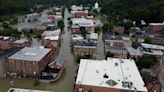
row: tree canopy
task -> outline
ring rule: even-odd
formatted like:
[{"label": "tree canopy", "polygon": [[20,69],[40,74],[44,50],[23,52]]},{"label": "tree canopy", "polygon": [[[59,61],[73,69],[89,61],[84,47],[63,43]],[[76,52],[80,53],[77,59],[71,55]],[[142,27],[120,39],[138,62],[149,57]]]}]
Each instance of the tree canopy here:
[{"label": "tree canopy", "polygon": [[102,3],[102,8],[101,12],[111,16],[118,16],[119,18],[123,18],[135,20],[137,21],[144,20],[148,23],[153,22],[160,22],[164,21],[164,1],[162,0],[112,0],[112,2],[107,2],[103,4]]},{"label": "tree canopy", "polygon": [[137,61],[137,66],[141,68],[149,68],[154,65],[155,65],[156,61],[157,63],[157,58],[154,56],[146,55],[145,54],[142,58]]}]

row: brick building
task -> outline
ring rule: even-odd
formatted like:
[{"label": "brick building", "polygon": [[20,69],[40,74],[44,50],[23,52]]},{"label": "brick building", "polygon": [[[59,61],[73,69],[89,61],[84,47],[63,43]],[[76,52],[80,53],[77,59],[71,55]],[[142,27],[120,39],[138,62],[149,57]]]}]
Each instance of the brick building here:
[{"label": "brick building", "polygon": [[51,49],[44,48],[38,47],[26,47],[24,48],[7,58],[7,61],[5,62],[6,68],[6,74],[11,76],[13,75],[17,76],[30,77],[34,77],[39,76],[42,70],[44,70],[44,69],[47,65],[51,59],[51,54],[52,56]]},{"label": "brick building", "polygon": [[106,53],[109,52],[114,54],[114,57],[119,58],[126,59],[128,56],[128,52],[126,48],[124,47],[119,47],[121,48],[116,47],[106,46],[105,49]]},{"label": "brick building", "polygon": [[53,53],[57,53],[59,50],[60,40],[61,30],[59,29],[52,31],[46,31],[42,33],[42,39],[43,45],[47,48],[51,48]]},{"label": "brick building", "polygon": [[4,50],[5,49],[9,49],[19,47],[27,47],[31,45],[31,41],[27,39],[18,39],[18,40],[12,37],[2,36],[0,38],[0,49]]},{"label": "brick building", "polygon": [[86,11],[71,11],[72,18],[78,18],[85,17],[85,19],[88,15],[88,10],[84,10]]},{"label": "brick building", "polygon": [[112,30],[112,32],[120,34],[124,34],[125,28],[121,26],[114,26]]},{"label": "brick building", "polygon": [[163,31],[164,29],[164,23],[150,23],[148,26],[149,31],[152,32],[156,32]]},{"label": "brick building", "polygon": [[76,92],[98,92],[148,92],[148,91],[143,80],[135,63],[134,60],[130,59],[122,59],[112,58],[108,58],[108,60],[92,60],[82,59],[80,63],[76,79],[75,88]]},{"label": "brick building", "polygon": [[81,56],[85,55],[88,55],[89,54],[94,57],[96,57],[96,52],[97,42],[96,42],[93,40],[88,40],[90,39],[86,40],[82,39],[84,40],[80,40],[78,41],[77,39],[77,41],[73,43],[73,48],[75,56],[76,55],[83,55]]},{"label": "brick building", "polygon": [[91,32],[89,31],[94,31],[95,26],[95,22],[91,19],[81,18],[74,18],[70,21],[72,21],[72,24],[71,29],[72,33],[80,33],[80,28],[85,28],[86,31]]},{"label": "brick building", "polygon": [[113,47],[124,47],[124,42],[120,36],[116,36],[110,35],[106,38],[105,39],[105,45]]},{"label": "brick building", "polygon": [[5,66],[5,62],[7,58],[21,49],[22,48],[11,48],[13,49],[9,49],[0,51],[0,78],[6,77],[5,76],[6,70]]}]

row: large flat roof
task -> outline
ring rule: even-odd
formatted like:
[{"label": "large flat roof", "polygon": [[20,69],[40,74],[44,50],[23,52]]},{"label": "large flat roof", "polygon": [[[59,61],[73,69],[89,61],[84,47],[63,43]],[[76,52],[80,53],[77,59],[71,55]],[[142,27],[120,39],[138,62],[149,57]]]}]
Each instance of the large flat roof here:
[{"label": "large flat roof", "polygon": [[[140,91],[147,92],[147,88],[144,86],[145,84],[143,81],[141,76],[134,61],[135,60],[129,59],[122,59],[112,58],[108,58],[108,60],[93,60],[81,59],[81,60],[77,76],[76,84],[82,85],[86,85],[102,87],[111,88],[127,90],[135,90]],[[128,83],[132,83],[131,89],[125,85]],[[107,78],[104,77],[105,74],[109,77]],[[123,86],[122,87],[124,81],[125,84],[125,82],[127,83]],[[107,82],[108,80],[108,84]]]},{"label": "large flat roof", "polygon": [[150,49],[163,50],[164,50],[164,46],[151,44],[143,43],[140,44],[145,48]]},{"label": "large flat roof", "polygon": [[55,92],[53,91],[49,91],[39,90],[27,89],[15,88],[11,88],[6,92]]},{"label": "large flat roof", "polygon": [[47,55],[51,50],[51,49],[39,47],[26,47],[22,49],[14,54],[7,59],[11,59],[18,60],[33,61],[39,61]]}]

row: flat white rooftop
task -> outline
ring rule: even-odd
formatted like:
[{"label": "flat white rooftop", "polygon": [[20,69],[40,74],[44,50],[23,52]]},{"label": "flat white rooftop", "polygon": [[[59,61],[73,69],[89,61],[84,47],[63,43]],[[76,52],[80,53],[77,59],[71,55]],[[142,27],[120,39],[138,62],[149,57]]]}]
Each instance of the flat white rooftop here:
[{"label": "flat white rooftop", "polygon": [[94,27],[95,25],[93,21],[94,20],[83,18],[73,18],[72,20],[72,24],[75,25],[77,25],[81,27]]},{"label": "flat white rooftop", "polygon": [[51,50],[51,49],[39,47],[24,47],[24,48],[14,54],[7,58],[9,59],[18,60],[33,61],[39,61],[47,55]]},{"label": "flat white rooftop", "polygon": [[[81,60],[79,68],[77,77],[76,84],[82,85],[86,85],[102,87],[111,88],[127,90],[132,90],[132,91],[136,90],[138,91],[147,92],[147,88],[144,86],[145,84],[143,81],[141,76],[134,61],[135,60],[129,59],[122,59],[112,58],[108,58],[108,60],[91,60],[83,59]],[[127,87],[127,83],[129,83],[132,85],[129,87]],[[109,78],[105,78],[104,75],[107,75],[108,77]]]},{"label": "flat white rooftop", "polygon": [[42,36],[46,37],[46,36],[50,37],[48,36],[59,36],[61,32],[61,29],[56,29],[58,30],[50,31],[44,31],[42,34]]},{"label": "flat white rooftop", "polygon": [[164,46],[151,44],[143,43],[140,44],[145,48],[153,49],[160,50],[164,50]]},{"label": "flat white rooftop", "polygon": [[14,88],[10,88],[7,92],[55,92],[53,91],[47,91],[39,90],[27,89]]}]

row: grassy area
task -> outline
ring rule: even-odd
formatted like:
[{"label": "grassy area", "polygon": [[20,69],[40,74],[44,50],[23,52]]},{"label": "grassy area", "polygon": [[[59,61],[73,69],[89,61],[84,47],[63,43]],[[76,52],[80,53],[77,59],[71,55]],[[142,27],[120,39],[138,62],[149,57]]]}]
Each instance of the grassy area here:
[{"label": "grassy area", "polygon": [[[14,83],[13,87],[22,88],[39,89],[37,90],[54,90],[52,86],[55,84],[50,84],[46,83],[48,84],[44,83],[40,83],[40,85],[36,86],[33,85],[34,80],[24,79],[14,79]],[[9,86],[10,79],[0,79],[0,92],[8,92],[6,91],[10,88],[10,84]]]}]

